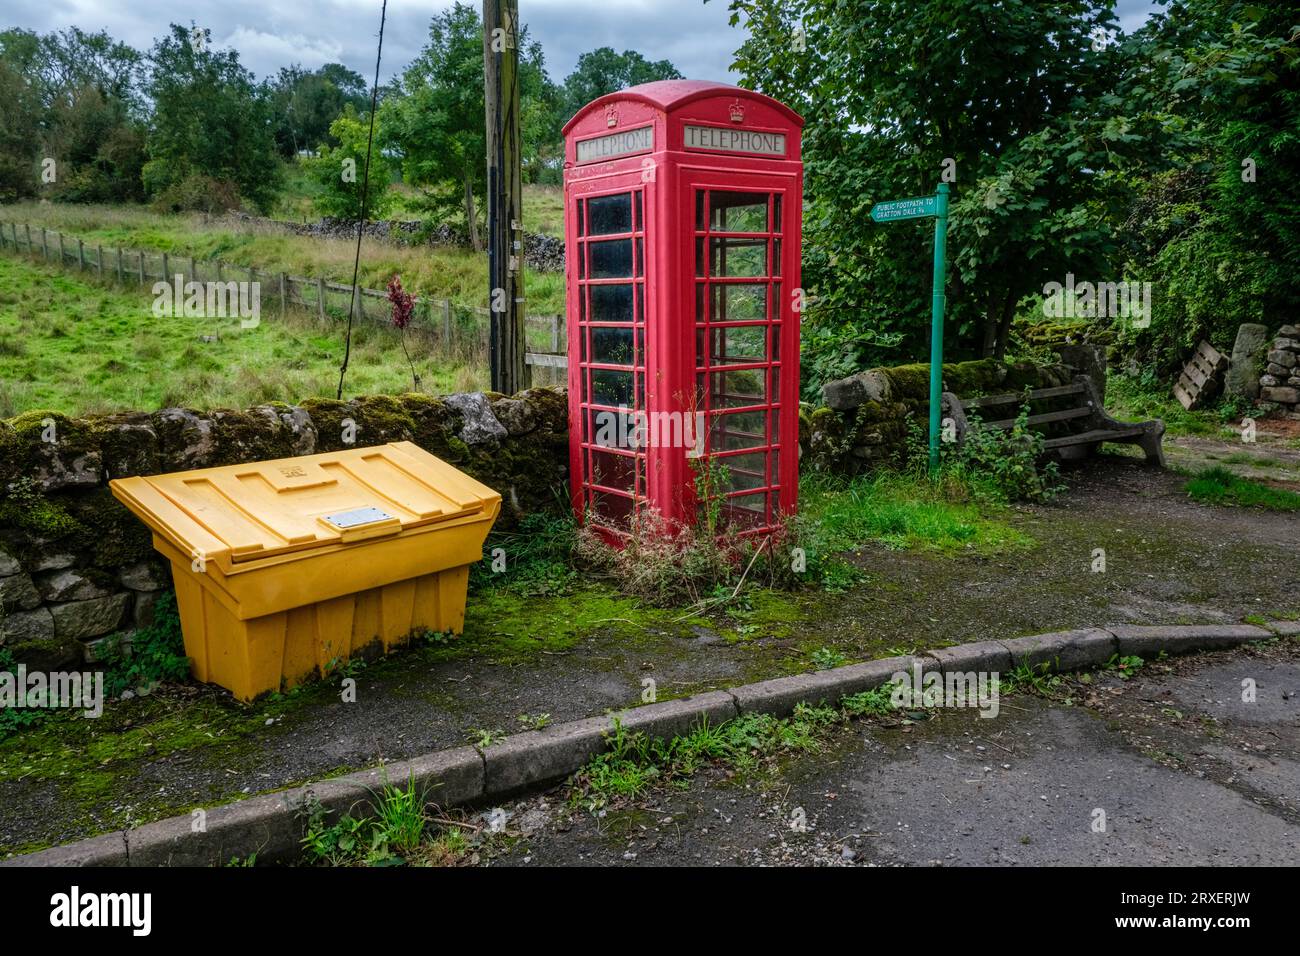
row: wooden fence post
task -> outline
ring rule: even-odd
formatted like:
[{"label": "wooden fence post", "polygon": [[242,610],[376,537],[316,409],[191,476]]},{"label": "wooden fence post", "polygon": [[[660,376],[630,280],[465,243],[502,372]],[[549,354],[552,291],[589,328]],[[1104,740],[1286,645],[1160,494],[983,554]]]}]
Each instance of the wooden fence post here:
[{"label": "wooden fence post", "polygon": [[79,270],[84,272],[86,267],[84,251],[84,243],[82,239],[78,238],[77,242],[78,248],[78,252]]},{"label": "wooden fence post", "polygon": [[190,281],[197,283],[199,280],[197,272],[196,261],[195,257],[191,256],[190,259]]},{"label": "wooden fence post", "polygon": [[323,277],[317,277],[318,306],[318,310],[320,322],[324,325],[327,321],[326,306],[326,284]]},{"label": "wooden fence post", "polygon": [[172,280],[169,274],[169,257],[168,253],[164,252],[162,254],[162,281],[166,282],[170,284]]},{"label": "wooden fence post", "polygon": [[139,254],[139,261],[138,265],[139,269],[139,281],[142,288],[146,283],[145,254],[142,249]]},{"label": "wooden fence post", "polygon": [[121,247],[116,247],[116,269],[117,281],[119,285],[124,285],[123,252]]},{"label": "wooden fence post", "polygon": [[101,282],[103,278],[103,254],[102,245],[97,245],[96,250],[96,263],[97,277]]},{"label": "wooden fence post", "polygon": [[25,232],[27,248],[29,255],[34,253],[31,235],[30,224],[25,224]]},{"label": "wooden fence post", "polygon": [[442,300],[443,324],[443,337],[447,354],[450,355],[452,351],[452,304],[450,300]]},{"label": "wooden fence post", "polygon": [[223,261],[219,259],[215,260],[216,277],[218,282],[223,282]]},{"label": "wooden fence post", "polygon": [[279,275],[279,285],[280,315],[282,319],[286,316],[287,302],[286,273],[282,272]]},{"label": "wooden fence post", "polygon": [[47,230],[43,227],[41,227],[41,233],[43,253],[43,257],[46,262],[48,262],[49,255],[48,238]]}]

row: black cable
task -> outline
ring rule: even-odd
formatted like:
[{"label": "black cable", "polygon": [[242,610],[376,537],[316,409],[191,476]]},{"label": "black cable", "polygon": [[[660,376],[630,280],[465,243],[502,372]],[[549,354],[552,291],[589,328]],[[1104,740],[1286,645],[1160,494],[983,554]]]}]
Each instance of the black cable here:
[{"label": "black cable", "polygon": [[341,367],[336,399],[341,401],[345,374],[348,368],[350,359],[350,343],[357,296],[357,285],[359,273],[359,260],[363,233],[367,209],[369,169],[377,105],[378,85],[387,0],[383,0],[374,80],[366,157],[361,198],[360,217],[358,221],[357,241],[354,262],[354,272],[345,343],[345,355]]}]

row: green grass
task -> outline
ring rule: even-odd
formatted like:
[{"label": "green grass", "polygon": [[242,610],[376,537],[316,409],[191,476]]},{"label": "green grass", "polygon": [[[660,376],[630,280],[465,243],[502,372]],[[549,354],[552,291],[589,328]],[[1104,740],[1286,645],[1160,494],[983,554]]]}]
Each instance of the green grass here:
[{"label": "green grass", "polygon": [[1221,505],[1259,508],[1276,511],[1300,511],[1300,493],[1273,487],[1249,479],[1241,478],[1224,468],[1216,466],[1202,471],[1186,483],[1185,489],[1190,497],[1203,503]]},{"label": "green grass", "polygon": [[[1255,468],[1263,468],[1284,467],[1285,463],[1275,457],[1253,455],[1245,452],[1234,452],[1220,459],[1224,465],[1244,465]],[[1211,455],[1206,457],[1215,458]]]},{"label": "green grass", "polygon": [[1169,390],[1154,391],[1127,377],[1116,375],[1108,379],[1106,391],[1106,410],[1113,416],[1125,421],[1138,421],[1159,418],[1166,422],[1167,436],[1186,435],[1222,435],[1226,432],[1238,433],[1237,424],[1250,412],[1231,403],[1222,402],[1209,408],[1188,411],[1173,397],[1171,381]]},{"label": "green grass", "polygon": [[800,702],[788,719],[766,714],[749,714],[714,725],[702,719],[689,733],[660,739],[640,733],[629,733],[619,722],[607,736],[608,750],[592,758],[570,781],[569,804],[595,810],[636,799],[663,784],[680,784],[705,767],[716,766],[741,774],[758,771],[775,758],[792,754],[821,752],[836,729],[859,717],[891,715],[896,709],[892,699],[893,685],[886,685],[842,698],[838,706],[811,706]]},{"label": "green grass", "polygon": [[332,824],[326,824],[326,813],[318,801],[306,807],[307,831],[301,842],[307,859],[310,863],[388,865],[402,862],[421,847],[429,821],[426,795],[418,790],[412,777],[404,788],[386,784],[380,792],[372,794],[373,815],[355,816],[345,814]]},{"label": "green grass", "polygon": [[[273,400],[292,402],[315,396],[334,397],[344,333],[340,322],[323,327],[310,315],[264,315],[258,328],[242,329],[237,319],[154,317],[148,291],[113,288],[48,265],[5,253],[0,260],[0,418],[37,408],[72,414],[153,409],[172,406],[242,408]],[[394,330],[360,322],[354,328],[352,359],[345,390],[347,396],[410,391],[410,372]],[[422,359],[417,336],[407,332],[425,390],[438,394],[481,385],[480,374]],[[200,336],[218,336],[218,341],[203,342]]]},{"label": "green grass", "polygon": [[[102,245],[110,262],[115,247],[208,260],[219,259],[236,266],[351,283],[356,241],[287,235],[276,228],[193,214],[161,214],[139,206],[74,205],[25,203],[0,207],[0,219],[55,230],[84,242],[89,250]],[[399,274],[407,290],[421,297],[450,300],[462,306],[487,307],[487,259],[484,253],[445,247],[406,247],[368,239],[363,241],[358,281],[364,288],[383,289],[392,275]],[[539,273],[525,269],[526,311],[535,316],[564,314],[564,274],[557,272]],[[549,219],[550,198],[539,207],[539,215]]]},{"label": "green grass", "polygon": [[757,770],[764,760],[779,753],[818,752],[823,746],[823,730],[848,718],[847,712],[835,708],[798,705],[792,718],[780,719],[768,714],[750,714],[712,726],[703,719],[689,734],[657,739],[640,733],[630,733],[618,722],[608,737],[608,751],[595,756],[573,779],[569,802],[595,810],[613,803],[638,798],[658,784],[685,779],[708,765],[723,765],[739,773]]},{"label": "green grass", "polygon": [[801,482],[801,521],[817,532],[820,548],[829,551],[845,551],[872,539],[892,548],[919,548],[949,552],[968,550],[987,554],[1031,546],[1030,537],[993,516],[1000,508],[988,502],[979,505],[968,499],[966,489],[952,482],[932,483],[924,479],[902,474],[879,473],[843,483],[820,475],[806,475]]},{"label": "green grass", "polygon": [[564,211],[562,186],[525,185],[523,201],[524,225],[525,231],[559,237],[564,235]]},{"label": "green grass", "polygon": [[[280,193],[269,212],[271,218],[302,222],[315,221],[321,217],[313,202],[323,191],[323,187],[297,163],[287,162],[283,164],[283,179]],[[524,229],[528,232],[563,237],[563,191],[561,186],[525,184],[523,188]],[[400,181],[390,185],[392,204],[386,218],[397,220],[425,219],[429,215],[421,207],[422,192]],[[464,215],[450,216],[447,220],[463,225]]]}]

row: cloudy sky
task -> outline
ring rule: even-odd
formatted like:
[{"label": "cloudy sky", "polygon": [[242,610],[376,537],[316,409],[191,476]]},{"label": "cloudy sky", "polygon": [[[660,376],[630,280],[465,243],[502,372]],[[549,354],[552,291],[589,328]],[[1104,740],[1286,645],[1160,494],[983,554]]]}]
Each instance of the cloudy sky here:
[{"label": "cloudy sky", "polygon": [[[211,28],[215,42],[238,49],[242,62],[260,78],[274,73],[279,67],[299,63],[311,69],[327,62],[342,62],[368,78],[373,74],[380,0],[191,0],[180,7],[170,0],[5,0],[0,7],[0,27],[19,27],[44,32],[75,25],[90,32],[102,29],[140,49],[147,49],[171,19]],[[635,48],[651,59],[667,58],[690,78],[727,80],[731,54],[743,40],[740,31],[729,26],[728,0],[520,0],[521,16],[533,37],[543,42],[549,74],[558,82],[572,70],[580,53],[598,47]],[[389,0],[382,77],[386,80],[416,56],[423,42],[431,12],[451,6],[451,0]],[[1152,0],[1117,0],[1121,21],[1128,30],[1140,24],[1154,5]]]}]

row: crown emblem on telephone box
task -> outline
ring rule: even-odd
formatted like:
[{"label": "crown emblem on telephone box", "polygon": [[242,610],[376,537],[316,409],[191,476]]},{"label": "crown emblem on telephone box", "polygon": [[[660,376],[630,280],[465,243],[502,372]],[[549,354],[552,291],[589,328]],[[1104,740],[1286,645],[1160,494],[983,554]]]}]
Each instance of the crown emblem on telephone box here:
[{"label": "crown emblem on telephone box", "polygon": [[729,108],[730,118],[733,123],[743,123],[745,116],[745,106],[737,99],[732,102]]},{"label": "crown emblem on telephone box", "polygon": [[618,121],[618,106],[613,104],[605,106],[606,127],[613,127],[617,125]]}]

